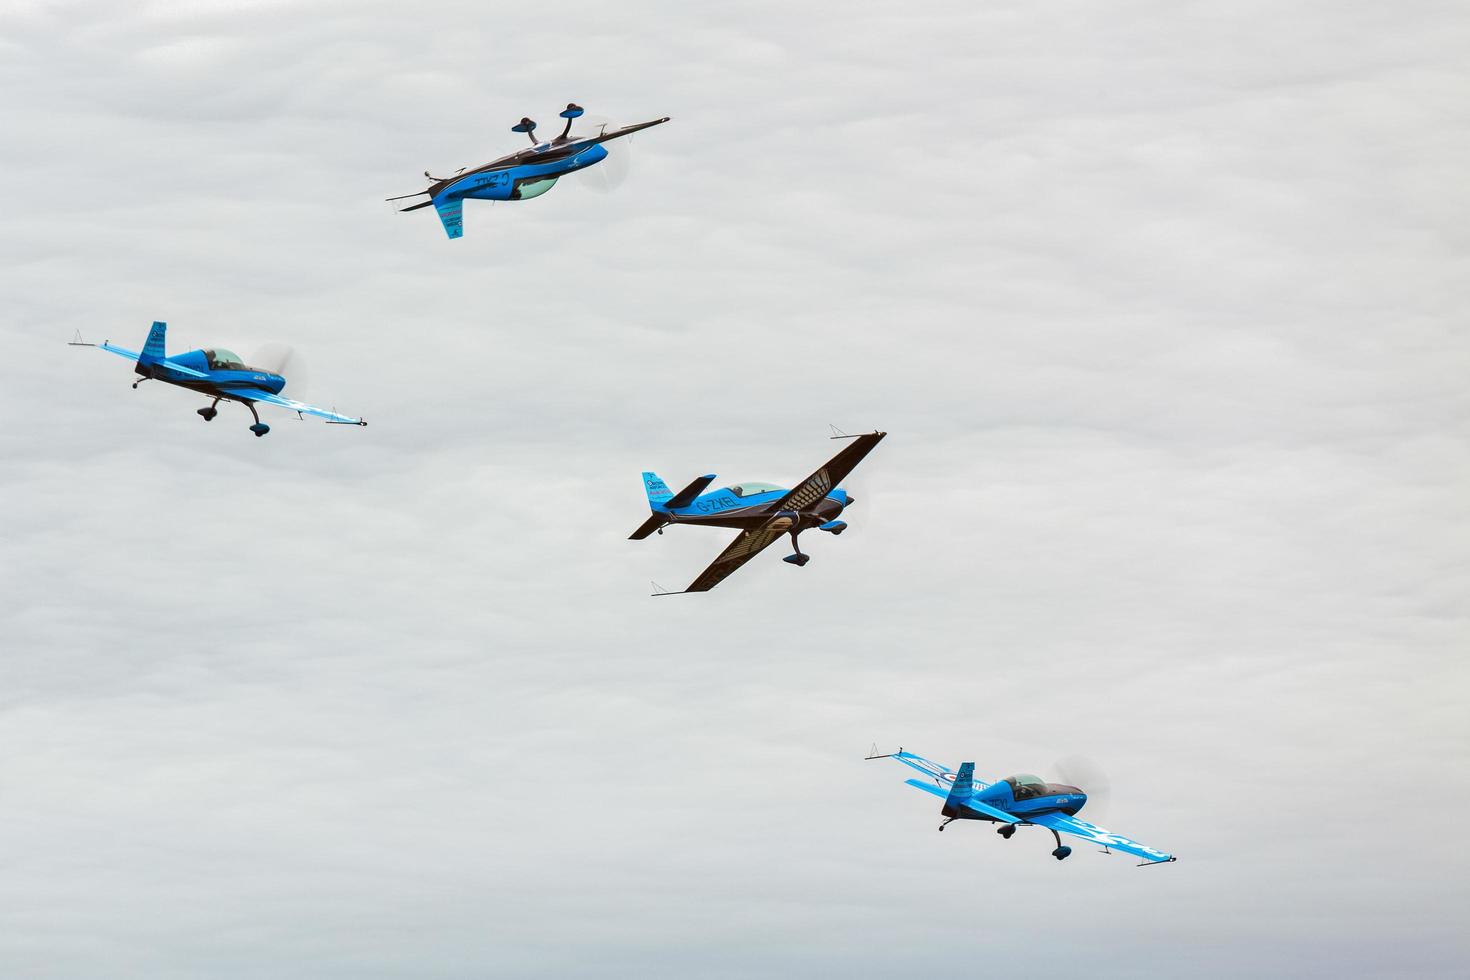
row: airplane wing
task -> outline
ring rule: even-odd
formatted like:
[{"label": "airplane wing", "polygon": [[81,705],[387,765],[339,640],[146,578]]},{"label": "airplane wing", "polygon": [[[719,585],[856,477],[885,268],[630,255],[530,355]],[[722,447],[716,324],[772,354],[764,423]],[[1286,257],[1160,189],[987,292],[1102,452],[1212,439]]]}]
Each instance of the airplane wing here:
[{"label": "airplane wing", "polygon": [[322,418],[334,423],[365,426],[366,422],[359,418],[350,417],[257,389],[229,389],[221,392],[228,397],[237,400],[272,404],[298,413]]},{"label": "airplane wing", "polygon": [[1027,817],[1027,822],[1091,841],[1113,850],[1121,851],[1142,858],[1145,864],[1164,863],[1175,861],[1176,857],[1112,833],[1085,821],[1057,812]]},{"label": "airplane wing", "polygon": [[668,122],[671,117],[664,117],[651,121],[625,126],[611,132],[604,132],[596,136],[574,138],[575,141],[591,144],[596,143],[600,144],[615,139],[655,126]]},{"label": "airplane wing", "polygon": [[886,432],[875,432],[859,436],[822,467],[798,484],[774,505],[773,510],[802,510],[815,504],[840,483],[877,444],[886,436]]},{"label": "airplane wing", "polygon": [[[140,355],[136,352],[125,349],[106,342],[99,344],[89,344],[72,342],[72,346],[93,346],[136,362]],[[151,362],[188,376],[199,378],[208,378],[207,374],[164,359]]]},{"label": "airplane wing", "polygon": [[787,532],[792,524],[791,518],[784,516],[775,516],[759,527],[742,531],[685,591],[690,592],[708,592],[736,570]]}]

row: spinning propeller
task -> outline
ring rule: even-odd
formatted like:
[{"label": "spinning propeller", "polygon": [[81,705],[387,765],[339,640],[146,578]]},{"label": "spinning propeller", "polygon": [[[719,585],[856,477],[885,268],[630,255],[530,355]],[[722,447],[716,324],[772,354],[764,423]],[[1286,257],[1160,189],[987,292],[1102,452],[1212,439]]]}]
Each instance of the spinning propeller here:
[{"label": "spinning propeller", "polygon": [[291,397],[300,399],[307,388],[306,382],[308,377],[304,360],[292,346],[282,343],[272,342],[263,345],[256,351],[249,365],[282,377],[287,381],[282,389],[291,388]]},{"label": "spinning propeller", "polygon": [[1095,824],[1101,824],[1106,816],[1110,794],[1110,780],[1096,761],[1084,756],[1074,755],[1056,761],[1053,770],[1061,782],[1078,788],[1088,795],[1086,804],[1079,817]]},{"label": "spinning propeller", "polygon": [[[596,165],[578,171],[574,174],[584,186],[598,193],[609,194],[623,185],[632,169],[633,147],[633,137],[629,136],[602,144],[608,156]],[[599,136],[622,127],[604,116],[583,116],[579,136],[583,138]]]}]

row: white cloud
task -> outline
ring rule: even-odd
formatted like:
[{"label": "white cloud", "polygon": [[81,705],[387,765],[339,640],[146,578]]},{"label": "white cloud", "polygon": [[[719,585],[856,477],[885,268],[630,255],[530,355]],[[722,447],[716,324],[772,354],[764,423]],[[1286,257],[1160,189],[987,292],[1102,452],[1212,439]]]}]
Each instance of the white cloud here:
[{"label": "white cloud", "polygon": [[[1466,804],[1466,367],[1464,15],[1446,6],[1119,3],[862,11],[768,5],[488,10],[480,5],[39,5],[0,14],[7,201],[0,251],[8,350],[0,494],[6,505],[0,779],[0,974],[34,976],[911,975],[951,968],[957,952],[1035,975],[1172,976],[1218,962],[1254,976],[1457,974],[1467,861],[1452,835]],[[649,600],[646,581],[682,586],[724,545],[724,534],[684,528],[638,544],[624,539],[645,515],[637,471],[794,481],[824,457],[826,423],[893,433],[858,472],[852,531],[813,542],[803,571],[765,555],[710,595]],[[936,809],[889,764],[859,760],[872,739],[1001,776],[1085,751],[1113,775],[1110,827],[1180,854],[1178,865],[1144,872],[1083,852],[1059,866],[1035,829],[1007,842],[968,825],[935,835]],[[674,118],[638,140],[638,167],[618,193],[598,197],[571,182],[529,205],[466,207],[466,238],[448,243],[431,214],[394,215],[380,199],[419,188],[417,175],[498,155],[522,113],[542,118],[568,99],[619,119]],[[137,343],[157,317],[181,346],[292,341],[312,362],[312,397],[370,419],[363,431],[283,421],[258,441],[237,409],[203,426],[184,392],[131,382],[125,362],[61,345],[72,333]]]}]

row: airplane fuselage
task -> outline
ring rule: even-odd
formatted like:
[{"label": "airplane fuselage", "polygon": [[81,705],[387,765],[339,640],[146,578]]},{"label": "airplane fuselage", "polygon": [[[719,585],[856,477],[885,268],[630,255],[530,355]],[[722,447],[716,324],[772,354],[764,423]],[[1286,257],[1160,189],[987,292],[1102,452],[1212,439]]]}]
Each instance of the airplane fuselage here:
[{"label": "airplane fuselage", "polygon": [[[1046,813],[1060,812],[1070,816],[1079,812],[1086,803],[1087,795],[1077,787],[1061,784],[1048,784],[1026,787],[1024,798],[1017,798],[1017,791],[1006,779],[974,792],[971,799],[1006,812],[1021,819]],[[942,812],[947,817],[988,821],[995,821],[994,817],[963,807],[957,807],[946,804]]]},{"label": "airplane fuselage", "polygon": [[462,174],[436,182],[428,191],[436,202],[449,198],[466,198],[504,201],[530,199],[549,189],[556,179],[564,175],[597,164],[609,154],[599,143],[573,142],[561,147],[546,143],[502,158]]},{"label": "airplane fuselage", "polygon": [[200,378],[177,371],[161,363],[137,363],[134,368],[135,373],[149,379],[157,380],[222,398],[235,398],[240,395],[248,396],[251,390],[263,391],[272,394],[279,394],[285,386],[284,376],[247,366],[240,370],[212,368],[205,350],[195,350],[168,357],[169,361],[205,374],[207,378]]},{"label": "airplane fuselage", "polygon": [[[737,494],[733,488],[727,487],[701,495],[685,507],[664,510],[672,523],[728,527],[741,529],[759,527],[775,514],[775,505],[789,492],[785,489],[773,489],[743,496]],[[850,500],[845,491],[838,488],[799,513],[801,528],[814,527],[836,519]]]}]

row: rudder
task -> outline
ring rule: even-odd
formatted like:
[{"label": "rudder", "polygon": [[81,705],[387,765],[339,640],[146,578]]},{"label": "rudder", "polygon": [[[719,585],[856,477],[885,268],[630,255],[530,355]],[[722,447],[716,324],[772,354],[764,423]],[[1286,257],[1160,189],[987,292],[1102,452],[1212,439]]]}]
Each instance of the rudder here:
[{"label": "rudder", "polygon": [[433,200],[434,206],[440,218],[447,235],[451,239],[459,239],[463,233],[462,219],[463,199],[455,197]]},{"label": "rudder", "polygon": [[642,540],[662,528],[669,521],[664,504],[673,497],[666,484],[656,473],[645,471],[642,476],[649,505],[652,515],[630,535],[630,540]]},{"label": "rudder", "polygon": [[975,762],[965,762],[960,767],[956,774],[954,782],[946,802],[946,806],[967,802],[974,792],[973,777]]},{"label": "rudder", "polygon": [[645,471],[642,475],[646,493],[651,509],[657,510],[659,506],[674,496],[664,481],[656,473]]},{"label": "rudder", "polygon": [[154,321],[151,326],[149,334],[138,359],[138,363],[150,363],[166,359],[165,347],[166,331],[166,323],[161,321]]}]

